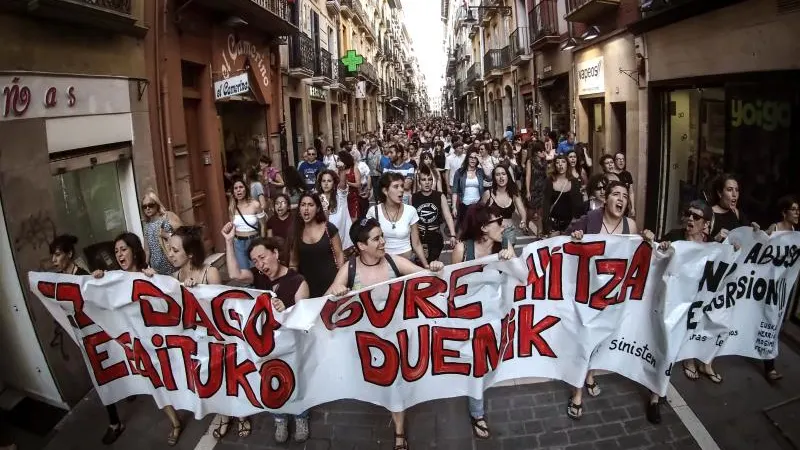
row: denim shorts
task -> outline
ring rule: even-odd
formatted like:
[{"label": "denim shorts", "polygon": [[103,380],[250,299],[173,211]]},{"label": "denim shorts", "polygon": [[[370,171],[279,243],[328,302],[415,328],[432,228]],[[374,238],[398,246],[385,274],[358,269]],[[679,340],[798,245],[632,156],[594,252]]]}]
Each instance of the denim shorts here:
[{"label": "denim shorts", "polygon": [[248,253],[248,249],[252,241],[258,237],[257,235],[243,239],[238,237],[234,238],[234,251],[236,260],[240,270],[249,270],[252,266],[250,257]]}]

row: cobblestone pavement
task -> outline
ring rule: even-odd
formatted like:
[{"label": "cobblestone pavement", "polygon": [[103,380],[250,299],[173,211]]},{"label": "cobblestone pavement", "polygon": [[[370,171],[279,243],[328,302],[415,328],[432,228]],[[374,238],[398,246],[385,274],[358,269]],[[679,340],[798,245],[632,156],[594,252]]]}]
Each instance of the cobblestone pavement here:
[{"label": "cobblestone pavement", "polygon": [[[606,375],[598,378],[604,392],[597,398],[585,398],[584,416],[579,422],[569,419],[565,412],[569,391],[568,386],[559,382],[551,382],[500,387],[487,390],[487,413],[493,436],[489,441],[473,440],[467,412],[466,398],[459,398],[427,402],[410,409],[406,418],[410,450],[435,449],[462,450],[521,450],[533,449],[596,450],[631,449],[675,449],[686,450],[699,448],[685,427],[667,404],[662,408],[663,422],[658,426],[649,425],[644,416],[645,389],[616,375]],[[273,439],[273,421],[267,414],[253,418],[254,433],[245,440],[231,435],[218,443],[214,450],[271,450],[284,449],[301,450],[392,450],[393,436],[389,413],[380,407],[353,401],[340,401],[312,409],[311,439],[303,444],[277,445]]]}]

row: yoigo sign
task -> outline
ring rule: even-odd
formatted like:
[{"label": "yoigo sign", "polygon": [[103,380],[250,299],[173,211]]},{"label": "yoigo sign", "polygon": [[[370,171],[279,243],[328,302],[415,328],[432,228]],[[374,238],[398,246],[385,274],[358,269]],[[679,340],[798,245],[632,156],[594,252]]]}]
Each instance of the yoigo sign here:
[{"label": "yoigo sign", "polygon": [[233,77],[218,81],[214,83],[215,99],[219,100],[225,98],[246,93],[250,91],[248,74],[246,72]]},{"label": "yoigo sign", "polygon": [[576,71],[578,90],[578,95],[586,95],[604,93],[604,68],[603,57],[598,57],[578,63],[576,67]]},{"label": "yoigo sign", "polygon": [[759,127],[766,131],[773,131],[780,127],[788,129],[791,125],[792,119],[791,115],[792,111],[792,103],[784,101],[750,100],[751,101],[733,98],[730,103],[731,123],[732,127],[749,126]]}]

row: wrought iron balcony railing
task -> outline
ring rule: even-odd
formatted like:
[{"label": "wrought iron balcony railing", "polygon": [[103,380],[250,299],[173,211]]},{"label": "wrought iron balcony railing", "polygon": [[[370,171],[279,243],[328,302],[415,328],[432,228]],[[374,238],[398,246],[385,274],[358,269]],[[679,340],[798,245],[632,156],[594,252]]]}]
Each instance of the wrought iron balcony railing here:
[{"label": "wrought iron balcony railing", "polygon": [[332,78],[331,55],[327,50],[321,49],[319,54],[315,62],[315,76],[318,76],[330,79]]},{"label": "wrought iron balcony railing", "polygon": [[494,70],[506,69],[509,65],[509,46],[506,46],[501,49],[492,49],[486,52],[485,56],[484,71],[485,75]]},{"label": "wrought iron balcony railing", "polygon": [[129,15],[131,14],[131,6],[132,0],[74,0],[78,3],[82,3],[94,8],[103,9],[114,12]]},{"label": "wrought iron balcony railing", "polygon": [[314,45],[312,39],[304,33],[301,33],[296,35],[289,37],[289,67],[290,71],[297,70],[304,72],[309,76],[313,75],[315,71],[315,64]]},{"label": "wrought iron balcony railing", "polygon": [[610,11],[614,10],[618,8],[621,0],[566,0],[566,11],[565,19],[572,22],[589,23],[606,14]]},{"label": "wrought iron balcony railing", "polygon": [[531,29],[531,43],[534,49],[538,49],[543,48],[550,44],[559,42],[559,33],[558,26],[557,0],[540,0],[530,13],[529,18]]},{"label": "wrought iron balcony railing", "polygon": [[519,27],[512,32],[509,37],[509,49],[512,60],[530,53],[529,42],[529,35],[527,27]]}]

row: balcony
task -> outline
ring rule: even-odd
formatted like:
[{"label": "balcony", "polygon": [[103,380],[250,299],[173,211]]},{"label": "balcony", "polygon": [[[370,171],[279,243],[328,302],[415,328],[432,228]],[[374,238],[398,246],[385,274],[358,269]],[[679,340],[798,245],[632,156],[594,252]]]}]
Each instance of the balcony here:
[{"label": "balcony", "polygon": [[[299,33],[299,28],[292,20],[292,10],[299,7],[298,3],[290,0],[196,0],[202,4],[213,10],[227,15],[240,17],[250,25],[270,36],[287,36]],[[118,2],[123,0],[105,0]]]},{"label": "balcony", "polygon": [[371,63],[365,61],[358,67],[358,75],[364,79],[372,83],[372,84],[376,84],[378,80],[377,73],[374,67]]},{"label": "balcony", "polygon": [[312,79],[312,84],[318,85],[330,85],[333,79],[332,74],[331,54],[326,50],[320,49],[319,55],[315,55],[316,56],[314,63],[314,76]]},{"label": "balcony", "polygon": [[491,6],[494,6],[490,0],[482,0],[480,4],[481,7],[485,8],[477,10],[478,12],[478,22],[479,22],[485,25],[488,25],[495,13],[495,11],[491,9],[485,9]]},{"label": "balcony", "polygon": [[315,57],[314,44],[310,37],[303,33],[289,37],[289,76],[302,79],[313,77],[315,72]]},{"label": "balcony", "polygon": [[508,68],[510,63],[509,46],[506,46],[501,49],[491,49],[485,54],[484,71],[484,76],[488,82],[489,81],[502,76],[503,70]]},{"label": "balcony", "polygon": [[[742,0],[640,0],[640,8],[642,12],[642,19],[630,25],[630,30],[639,34],[710,12],[730,5],[742,2]],[[791,1],[785,3],[791,3]]]},{"label": "balcony", "polygon": [[350,18],[353,16],[353,12],[352,5],[353,0],[340,0],[340,9],[341,15],[345,18]]},{"label": "balcony", "polygon": [[520,27],[512,32],[509,37],[509,49],[511,61],[511,64],[515,66],[519,65],[522,61],[529,61],[532,57],[531,50],[529,44],[529,35],[527,27]]},{"label": "balcony", "polygon": [[565,19],[570,22],[591,23],[597,19],[619,8],[620,0],[566,0],[567,12]]},{"label": "balcony", "polygon": [[332,82],[329,89],[336,91],[345,89],[345,79],[346,69],[339,59],[335,56],[331,56],[332,63],[331,66],[332,73],[331,74]]},{"label": "balcony", "polygon": [[326,5],[329,14],[334,14],[338,15],[341,11],[341,7],[340,2],[339,0],[327,0]]},{"label": "balcony", "polygon": [[366,16],[362,6],[360,0],[350,0],[350,7],[353,13],[352,16],[353,21],[357,26],[366,30]]},{"label": "balcony", "polygon": [[479,86],[483,84],[483,79],[480,73],[480,63],[476,62],[469,67],[467,71],[466,80],[466,91],[473,91],[472,87],[475,85]]},{"label": "balcony", "polygon": [[5,8],[22,13],[27,13],[44,18],[86,26],[110,32],[142,37],[147,33],[147,28],[137,25],[136,19],[132,14],[132,0],[41,0],[37,1],[8,0],[0,2]]},{"label": "balcony", "polygon": [[557,45],[560,41],[560,34],[558,28],[557,0],[541,0],[529,14],[529,20],[531,27],[531,46],[534,51],[542,50],[551,46]]}]

